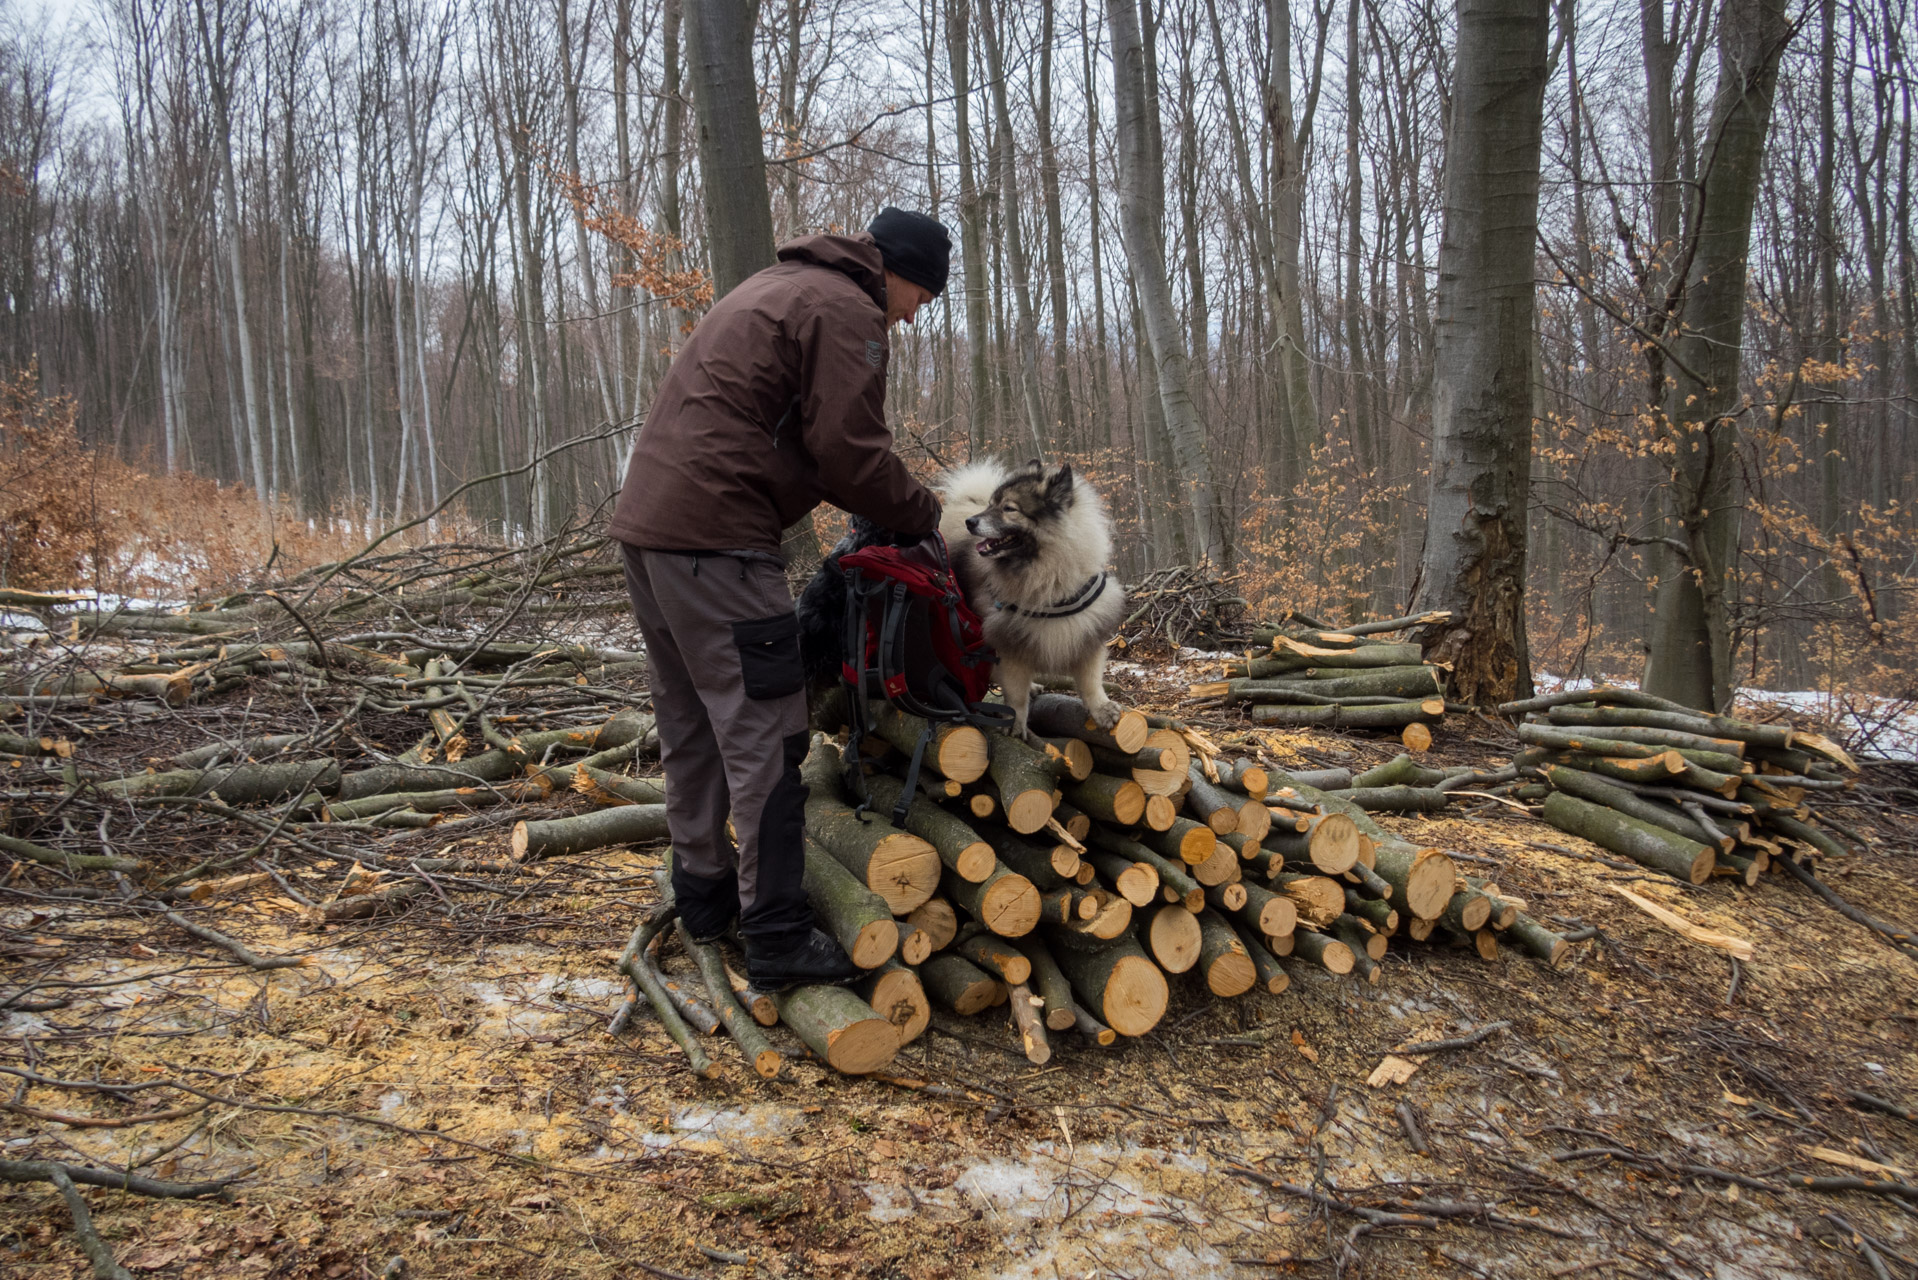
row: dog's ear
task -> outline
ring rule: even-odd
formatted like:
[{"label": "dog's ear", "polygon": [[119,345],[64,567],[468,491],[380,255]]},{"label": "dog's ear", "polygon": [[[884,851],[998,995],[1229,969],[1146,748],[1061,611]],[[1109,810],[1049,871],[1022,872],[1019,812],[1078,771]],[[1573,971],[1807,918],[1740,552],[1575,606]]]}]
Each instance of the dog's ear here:
[{"label": "dog's ear", "polygon": [[1030,479],[1037,482],[1043,478],[1045,470],[1042,460],[1034,458],[1026,462],[1006,477],[1006,484],[1016,481]]},{"label": "dog's ear", "polygon": [[1073,498],[1074,474],[1070,462],[1059,465],[1046,474],[1044,486],[1044,497],[1049,504],[1062,508],[1070,505]]}]

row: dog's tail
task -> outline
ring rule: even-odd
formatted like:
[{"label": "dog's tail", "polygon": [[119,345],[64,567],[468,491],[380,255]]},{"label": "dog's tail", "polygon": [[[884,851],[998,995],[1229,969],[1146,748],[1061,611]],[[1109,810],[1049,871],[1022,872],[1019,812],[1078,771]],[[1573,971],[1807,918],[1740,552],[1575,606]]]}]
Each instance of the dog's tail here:
[{"label": "dog's tail", "polygon": [[989,459],[970,463],[942,474],[934,484],[948,513],[963,518],[978,514],[989,507],[993,494],[1006,477],[1006,470],[999,461]]}]

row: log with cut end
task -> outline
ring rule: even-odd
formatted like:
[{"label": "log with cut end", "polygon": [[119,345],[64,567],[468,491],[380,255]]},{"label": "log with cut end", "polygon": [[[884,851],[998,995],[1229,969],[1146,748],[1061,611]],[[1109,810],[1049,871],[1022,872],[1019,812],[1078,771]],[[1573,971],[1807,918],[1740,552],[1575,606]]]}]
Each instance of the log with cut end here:
[{"label": "log with cut end", "polygon": [[1276,936],[1267,936],[1264,940],[1266,946],[1273,956],[1281,958],[1290,956],[1293,952],[1295,941],[1299,931],[1295,930],[1294,933]]},{"label": "log with cut end", "polygon": [[1025,877],[1043,893],[1074,882],[1081,863],[1080,855],[1071,846],[1061,843],[1037,844],[1003,828],[982,826],[979,830],[982,837],[992,846],[1000,864]]},{"label": "log with cut end", "polygon": [[1092,846],[1130,861],[1147,863],[1157,873],[1162,894],[1172,901],[1180,902],[1193,912],[1201,908],[1204,902],[1204,889],[1192,875],[1182,860],[1169,859],[1147,846],[1115,832],[1096,828],[1091,835]]},{"label": "log with cut end", "polygon": [[[1021,937],[1031,932],[1040,921],[1043,910],[1041,896],[1028,878],[995,862],[995,871],[985,880],[977,883],[960,880],[949,872],[943,886],[946,895],[972,918],[997,935],[1008,938]],[[934,950],[941,950],[950,945],[957,931],[956,926]]]},{"label": "log with cut end", "polygon": [[1396,842],[1377,845],[1373,872],[1393,888],[1389,902],[1403,913],[1425,918],[1434,918],[1442,912],[1453,891],[1455,864],[1451,858],[1438,850]]},{"label": "log with cut end", "polygon": [[[915,797],[906,812],[904,830],[932,844],[944,865],[966,881],[981,881],[992,872],[996,859],[993,849],[964,821],[922,797]],[[884,815],[893,813],[904,787],[900,781],[886,775],[876,775],[866,780],[874,811]]]},{"label": "log with cut end", "polygon": [[1571,945],[1561,935],[1548,929],[1533,918],[1521,912],[1505,932],[1506,937],[1516,942],[1531,955],[1547,962],[1552,968],[1559,968],[1571,958]]},{"label": "log with cut end", "polygon": [[1040,922],[1062,924],[1077,920],[1088,919],[1097,913],[1099,901],[1074,885],[1040,894]]},{"label": "log with cut end", "polygon": [[1198,914],[1178,904],[1167,904],[1147,914],[1138,929],[1139,939],[1158,964],[1169,974],[1185,973],[1197,963],[1202,936],[1198,924]]},{"label": "log with cut end", "polygon": [[[607,805],[628,804],[662,804],[666,802],[666,784],[664,779],[631,778],[582,763],[573,768],[568,788],[597,804]],[[539,778],[548,781],[549,775],[542,773]]]},{"label": "log with cut end", "polygon": [[1176,818],[1168,829],[1162,832],[1149,831],[1143,834],[1143,841],[1168,859],[1180,861],[1189,866],[1196,866],[1207,861],[1219,847],[1216,835],[1209,827],[1185,818]]},{"label": "log with cut end", "polygon": [[1388,947],[1388,939],[1367,922],[1348,913],[1334,922],[1330,930],[1333,937],[1346,944],[1356,957],[1361,956],[1377,961],[1383,957]]},{"label": "log with cut end", "polygon": [[1064,737],[1051,739],[1040,738],[1035,746],[1059,769],[1063,771],[1060,777],[1082,782],[1095,770],[1094,749],[1078,738]]},{"label": "log with cut end", "polygon": [[1733,842],[1727,837],[1713,838],[1691,817],[1678,810],[1645,797],[1604,777],[1558,764],[1545,764],[1539,770],[1555,789],[1663,828],[1699,842],[1712,845],[1728,853]]},{"label": "log with cut end", "polygon": [[1037,938],[1028,937],[1015,944],[1031,964],[1030,988],[1041,998],[1046,1026],[1053,1030],[1066,1030],[1074,1025],[1073,1004],[1071,987],[1045,943]]},{"label": "log with cut end", "polygon": [[1136,770],[1159,772],[1170,771],[1181,764],[1181,752],[1164,744],[1149,742],[1147,746],[1134,753],[1124,753],[1098,748],[1091,749],[1097,769],[1117,775],[1128,775]]},{"label": "log with cut end", "polygon": [[1041,830],[1052,816],[1057,778],[1044,757],[1021,740],[995,733],[989,740],[988,773],[997,791],[1007,825],[1020,834],[1029,834]]},{"label": "log with cut end", "polygon": [[1001,985],[998,979],[955,953],[942,951],[930,958],[919,970],[924,989],[933,1001],[963,1016],[969,1016],[990,1007],[996,1002]]},{"label": "log with cut end", "polygon": [[1276,891],[1293,903],[1298,921],[1309,926],[1320,928],[1327,926],[1344,911],[1345,891],[1337,880],[1319,875],[1282,872],[1273,881]]},{"label": "log with cut end", "polygon": [[1293,934],[1295,955],[1312,962],[1336,975],[1350,974],[1354,967],[1354,951],[1343,942],[1321,933],[1300,929]]},{"label": "log with cut end", "polygon": [[528,781],[516,782],[508,781],[489,787],[463,787],[434,792],[403,792],[346,802],[327,802],[322,812],[327,822],[344,822],[364,820],[401,809],[409,809],[422,813],[442,812],[457,809],[487,807],[501,803],[517,803],[544,799],[546,792],[535,783]]},{"label": "log with cut end", "polygon": [[1570,713],[1573,708],[1556,708],[1547,714],[1552,724],[1574,731],[1583,726],[1593,738],[1658,747],[1710,751],[1743,759],[1749,751],[1755,754],[1772,750],[1751,746],[1743,740],[1675,729],[1633,724],[1579,726],[1577,720],[1569,715],[1561,719],[1561,713]]},{"label": "log with cut end", "polygon": [[1227,919],[1212,909],[1197,917],[1202,934],[1198,968],[1211,994],[1223,998],[1235,997],[1251,989],[1257,980],[1257,971],[1245,945]]},{"label": "log with cut end", "polygon": [[1453,776],[1472,773],[1469,767],[1453,769],[1436,769],[1419,764],[1410,754],[1401,753],[1389,761],[1350,778],[1349,787],[1360,789],[1405,786],[1425,788],[1435,786]]},{"label": "log with cut end", "polygon": [[[1549,708],[1526,704],[1508,704],[1500,708],[1501,714],[1519,714],[1527,710],[1546,710],[1553,723],[1598,728],[1632,726],[1667,729],[1703,736],[1732,739],[1756,746],[1787,750],[1801,743],[1807,735],[1783,725],[1759,725],[1729,718],[1690,712],[1622,706],[1558,705]],[[1517,712],[1510,710],[1514,705],[1522,709]]]},{"label": "log with cut end", "polygon": [[1169,829],[1178,816],[1178,804],[1168,795],[1152,794],[1146,796],[1142,824],[1151,831],[1162,832]]},{"label": "log with cut end", "polygon": [[[1263,815],[1265,811],[1263,805],[1219,786],[1208,779],[1199,765],[1195,763],[1189,767],[1188,778],[1190,786],[1185,798],[1185,809],[1195,819],[1204,823],[1219,835],[1241,831],[1240,818],[1242,809],[1256,810]],[[1269,828],[1269,815],[1265,822]]]},{"label": "log with cut end", "polygon": [[1220,842],[1214,845],[1212,851],[1203,862],[1190,866],[1191,877],[1205,888],[1238,881],[1243,877],[1237,856],[1230,845]]},{"label": "log with cut end", "polygon": [[774,996],[782,1023],[791,1028],[813,1052],[841,1073],[857,1075],[878,1071],[893,1059],[900,1046],[899,1030],[853,992],[841,986],[801,986]]},{"label": "log with cut end", "polygon": [[1713,848],[1658,826],[1562,792],[1556,792],[1547,798],[1541,814],[1547,823],[1649,867],[1664,871],[1696,885],[1708,880],[1716,860]]},{"label": "log with cut end", "polygon": [[834,938],[858,968],[873,970],[893,958],[898,948],[899,928],[885,899],[871,890],[811,838],[804,840],[804,892],[822,929]]},{"label": "log with cut end", "polygon": [[1210,908],[1229,917],[1243,909],[1247,901],[1247,887],[1242,883],[1234,882],[1207,887],[1206,900]]},{"label": "log with cut end", "polygon": [[[975,781],[986,774],[988,762],[987,736],[978,728],[968,725],[941,724],[933,726],[932,739],[924,754],[923,765],[945,778],[963,784]],[[869,701],[869,720],[876,735],[909,758],[915,751],[928,722],[882,701]]]},{"label": "log with cut end", "polygon": [[1423,753],[1430,750],[1433,740],[1431,731],[1426,723],[1416,721],[1404,726],[1399,733],[1401,742],[1410,752]]},{"label": "log with cut end", "polygon": [[1085,780],[1063,787],[1064,799],[1096,820],[1126,826],[1134,826],[1142,820],[1146,804],[1145,791],[1132,779],[1094,773]]},{"label": "log with cut end", "polygon": [[1310,668],[1329,668],[1360,669],[1414,666],[1422,663],[1421,647],[1413,643],[1387,643],[1346,648],[1325,647],[1290,637],[1281,637],[1273,649],[1272,656],[1232,661],[1226,664],[1226,675],[1236,677],[1267,678],[1294,674]]},{"label": "log with cut end", "polygon": [[855,983],[853,990],[894,1027],[901,1047],[917,1039],[930,1023],[930,1004],[918,972],[894,960]]},{"label": "log with cut end", "polygon": [[1075,1029],[1101,1047],[1109,1046],[1117,1040],[1117,1033],[1100,1022],[1081,1005],[1075,1002],[1073,1008]]},{"label": "log with cut end", "polygon": [[1443,696],[1439,669],[1424,665],[1394,665],[1359,671],[1329,667],[1309,668],[1286,677],[1269,680],[1235,679],[1229,682],[1228,702],[1260,702],[1260,694],[1268,690],[1278,693],[1297,691],[1330,698],[1395,698],[1410,703]]},{"label": "log with cut end", "polygon": [[1373,729],[1400,729],[1412,723],[1439,718],[1443,713],[1443,701],[1436,697],[1424,700],[1395,702],[1378,705],[1357,705],[1333,702],[1320,705],[1296,706],[1254,701],[1251,717],[1254,724],[1279,727],[1317,727]]},{"label": "log with cut end", "polygon": [[1263,799],[1270,787],[1270,776],[1266,769],[1249,759],[1230,762],[1221,762],[1219,785],[1240,793],[1252,799]]},{"label": "log with cut end", "polygon": [[1028,708],[1028,725],[1036,733],[1050,737],[1076,737],[1090,744],[1126,753],[1134,752],[1144,745],[1150,728],[1144,714],[1133,710],[1124,710],[1111,731],[1100,730],[1093,722],[1083,702],[1075,696],[1048,693],[1033,696]]},{"label": "log with cut end", "polygon": [[1092,822],[1091,816],[1063,801],[1054,809],[1054,819],[1074,839],[1083,842],[1091,830]]},{"label": "log with cut end", "polygon": [[1009,942],[973,925],[971,932],[963,929],[953,945],[953,952],[1008,984],[1016,985],[1028,981],[1031,971],[1031,963],[1020,950]]},{"label": "log with cut end", "polygon": [[1673,782],[1675,776],[1685,772],[1686,762],[1674,751],[1667,751],[1645,758],[1604,757],[1585,753],[1555,753],[1548,749],[1533,747],[1514,755],[1514,764],[1521,769],[1535,769],[1554,762],[1629,783],[1667,785]]},{"label": "log with cut end", "polygon": [[760,1026],[772,1026],[778,1022],[778,1008],[770,995],[753,987],[745,976],[726,965],[725,977],[735,997]]},{"label": "log with cut end", "polygon": [[929,899],[938,887],[942,866],[939,854],[927,841],[895,827],[874,811],[859,814],[841,798],[837,782],[838,751],[824,743],[815,746],[801,770],[811,792],[805,806],[805,828],[808,834],[866,886],[884,898],[892,915],[905,915]]},{"label": "log with cut end", "polygon": [[915,966],[924,962],[934,951],[931,935],[903,921],[899,926],[899,943],[895,959],[906,964]]},{"label": "log with cut end", "polygon": [[1136,907],[1147,906],[1159,896],[1160,876],[1151,864],[1100,850],[1092,850],[1085,857],[1109,886]]},{"label": "log with cut end", "polygon": [[1023,983],[1008,987],[1009,1005],[1013,1023],[1020,1034],[1023,1051],[1030,1062],[1037,1066],[1043,1066],[1050,1061],[1051,1050],[1046,1033],[1046,1026],[1040,1015],[1046,1002]]},{"label": "log with cut end", "polygon": [[1460,933],[1473,933],[1486,926],[1492,914],[1493,903],[1487,896],[1472,889],[1464,889],[1454,893],[1437,919],[1447,928]]},{"label": "log with cut end", "polygon": [[1264,939],[1253,929],[1236,920],[1234,926],[1255,969],[1255,986],[1271,994],[1280,994],[1289,988],[1290,978],[1278,963]]},{"label": "log with cut end", "polygon": [[1359,861],[1360,833],[1352,818],[1340,812],[1320,815],[1302,815],[1308,827],[1303,833],[1274,830],[1261,841],[1262,848],[1278,854],[1286,864],[1297,869],[1311,869],[1327,875],[1340,875]]},{"label": "log with cut end", "polygon": [[958,929],[957,917],[950,903],[943,898],[933,897],[904,917],[909,925],[929,936],[932,951],[944,950],[956,936]]},{"label": "log with cut end", "polygon": [[666,806],[662,805],[620,805],[560,819],[518,822],[512,830],[511,845],[514,857],[522,861],[554,856],[565,856],[618,844],[631,844],[668,838]]},{"label": "log with cut end", "polygon": [[1075,919],[1061,927],[1050,930],[1048,935],[1061,946],[1098,947],[1123,933],[1130,927],[1133,913],[1132,905],[1122,898],[1109,894],[1097,913],[1088,919]]},{"label": "log with cut end", "polygon": [[682,919],[675,922],[682,948],[694,959],[713,1005],[745,1058],[759,1076],[766,1079],[776,1078],[783,1068],[783,1057],[764,1036],[757,1018],[749,1015],[733,991],[727,971],[716,947],[694,942]]},{"label": "log with cut end", "polygon": [[1399,912],[1385,899],[1364,897],[1356,889],[1346,888],[1345,893],[1346,913],[1364,920],[1387,938],[1397,933],[1400,923]]},{"label": "log with cut end", "polygon": [[1168,1005],[1169,989],[1162,970],[1128,936],[1096,951],[1060,950],[1054,956],[1078,996],[1095,1017],[1120,1034],[1134,1037],[1146,1035],[1162,1018]]},{"label": "log with cut end", "polygon": [[1245,903],[1233,914],[1262,936],[1279,936],[1293,932],[1298,919],[1297,903],[1289,897],[1258,884],[1244,884]]},{"label": "log with cut end", "polygon": [[1447,793],[1438,789],[1408,786],[1392,786],[1388,787],[1364,788],[1355,787],[1341,793],[1341,798],[1370,812],[1436,812],[1443,809],[1448,802]]},{"label": "log with cut end", "polygon": [[[214,796],[231,806],[263,803],[313,792],[329,793],[339,788],[341,777],[337,763],[329,760],[313,760],[283,763],[223,765],[205,769],[174,770],[92,781],[92,787],[105,797]],[[452,773],[441,772],[438,786],[442,789],[459,780]]]}]

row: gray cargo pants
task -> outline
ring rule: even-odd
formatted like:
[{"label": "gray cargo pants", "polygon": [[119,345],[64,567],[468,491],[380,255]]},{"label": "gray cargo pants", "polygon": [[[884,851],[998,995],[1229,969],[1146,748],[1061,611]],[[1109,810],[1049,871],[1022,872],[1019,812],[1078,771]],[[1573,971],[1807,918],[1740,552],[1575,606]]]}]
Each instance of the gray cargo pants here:
[{"label": "gray cargo pants", "polygon": [[[755,950],[776,953],[804,942],[814,920],[803,890],[803,810],[807,792],[799,773],[809,742],[796,617],[780,560],[766,551],[680,553],[622,546],[626,583],[644,640],[667,787],[667,822],[674,849],[674,893],[683,916],[697,937],[722,933],[736,909],[743,934]],[[726,833],[729,813],[736,841]]]}]

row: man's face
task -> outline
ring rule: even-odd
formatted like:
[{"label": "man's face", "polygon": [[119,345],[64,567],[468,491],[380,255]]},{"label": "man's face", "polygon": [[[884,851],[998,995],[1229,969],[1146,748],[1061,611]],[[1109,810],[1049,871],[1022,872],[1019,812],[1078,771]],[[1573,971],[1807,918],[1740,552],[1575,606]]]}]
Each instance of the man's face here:
[{"label": "man's face", "polygon": [[887,302],[886,323],[890,326],[902,321],[911,326],[919,308],[931,302],[934,297],[929,290],[888,270],[885,274]]}]

